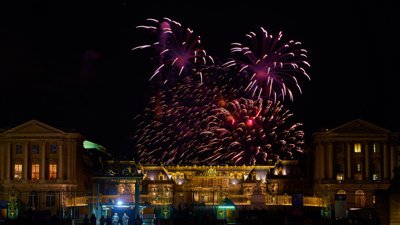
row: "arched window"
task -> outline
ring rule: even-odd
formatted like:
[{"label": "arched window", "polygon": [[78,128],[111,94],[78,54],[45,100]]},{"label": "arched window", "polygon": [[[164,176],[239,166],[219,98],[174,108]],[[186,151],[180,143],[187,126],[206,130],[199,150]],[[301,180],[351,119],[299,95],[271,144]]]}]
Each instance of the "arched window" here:
[{"label": "arched window", "polygon": [[46,207],[51,207],[55,206],[55,193],[52,191],[50,191],[46,193]]},{"label": "arched window", "polygon": [[355,193],[355,207],[364,208],[365,206],[366,198],[365,200],[365,195],[364,191],[360,190],[357,190]]},{"label": "arched window", "polygon": [[28,203],[31,208],[37,208],[38,206],[38,202],[39,198],[38,193],[37,191],[31,191],[29,194],[29,196]]}]

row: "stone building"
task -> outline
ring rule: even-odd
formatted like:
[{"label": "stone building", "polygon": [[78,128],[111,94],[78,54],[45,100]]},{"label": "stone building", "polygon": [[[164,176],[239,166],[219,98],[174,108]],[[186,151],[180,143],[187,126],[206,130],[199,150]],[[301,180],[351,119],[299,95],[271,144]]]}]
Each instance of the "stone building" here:
[{"label": "stone building", "polygon": [[393,177],[393,168],[399,164],[398,159],[399,146],[397,141],[396,134],[370,123],[360,119],[356,119],[338,127],[331,129],[313,133],[310,144],[310,151],[313,156],[313,191],[316,196],[322,196],[325,207],[325,213],[331,214],[336,217],[346,217],[351,210],[373,208],[377,202],[376,194],[389,188],[390,182]]},{"label": "stone building", "polygon": [[81,134],[68,132],[63,131],[36,120],[32,120],[7,130],[0,133],[0,200],[5,201],[10,201],[11,196],[16,197],[18,206],[17,208],[21,210],[33,212],[41,212],[41,214],[52,215],[57,214],[60,216],[69,217],[76,213],[77,207],[87,205],[87,198],[83,197],[92,189],[91,180],[92,168],[93,164],[89,156],[83,146],[84,138]]}]

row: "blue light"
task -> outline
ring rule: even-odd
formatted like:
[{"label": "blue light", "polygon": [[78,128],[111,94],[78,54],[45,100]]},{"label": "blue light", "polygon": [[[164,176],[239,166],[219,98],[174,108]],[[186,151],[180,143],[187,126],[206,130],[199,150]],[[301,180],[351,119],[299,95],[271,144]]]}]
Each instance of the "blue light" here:
[{"label": "blue light", "polygon": [[117,203],[117,205],[122,205],[124,203],[120,200],[118,200]]}]

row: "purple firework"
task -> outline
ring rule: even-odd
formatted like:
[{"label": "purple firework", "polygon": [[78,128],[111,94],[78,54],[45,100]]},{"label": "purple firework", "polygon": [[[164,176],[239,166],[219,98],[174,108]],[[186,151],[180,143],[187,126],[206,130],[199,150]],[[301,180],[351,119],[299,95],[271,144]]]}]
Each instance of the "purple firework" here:
[{"label": "purple firework", "polygon": [[268,159],[276,160],[279,159],[291,159],[302,153],[302,149],[304,134],[299,128],[302,123],[296,123],[292,124],[288,120],[292,115],[288,110],[284,110],[282,105],[278,102],[274,103],[268,100],[263,107],[263,100],[259,99],[255,101],[250,99],[242,98],[228,102],[220,107],[213,110],[207,119],[207,128],[201,132],[201,136],[198,151],[203,156],[202,162],[208,164],[216,164],[230,161],[236,164],[260,164],[267,163]]},{"label": "purple firework", "polygon": [[284,100],[287,95],[293,102],[293,88],[297,89],[301,94],[302,91],[298,81],[299,75],[311,80],[305,69],[311,66],[307,61],[307,50],[300,48],[302,43],[291,40],[282,44],[282,31],[276,36],[269,34],[265,29],[261,27],[261,36],[257,36],[253,31],[246,35],[251,41],[251,47],[238,43],[232,43],[231,53],[233,54],[233,59],[225,64],[229,67],[235,65],[239,65],[239,73],[248,77],[249,81],[245,89],[254,97],[261,97],[275,101]]},{"label": "purple firework", "polygon": [[158,40],[151,44],[138,46],[132,49],[133,50],[147,48],[154,48],[157,52],[159,59],[159,64],[150,78],[151,81],[156,76],[161,76],[161,80],[165,83],[170,79],[170,74],[176,74],[180,76],[195,68],[196,70],[196,66],[205,65],[210,63],[214,63],[212,57],[207,55],[205,50],[200,47],[201,42],[200,40],[200,36],[195,36],[192,29],[188,28],[184,29],[180,23],[168,18],[163,18],[162,20],[150,19],[146,20],[155,24],[153,25],[145,25],[137,26],[137,28],[143,28],[155,32],[158,36]]}]

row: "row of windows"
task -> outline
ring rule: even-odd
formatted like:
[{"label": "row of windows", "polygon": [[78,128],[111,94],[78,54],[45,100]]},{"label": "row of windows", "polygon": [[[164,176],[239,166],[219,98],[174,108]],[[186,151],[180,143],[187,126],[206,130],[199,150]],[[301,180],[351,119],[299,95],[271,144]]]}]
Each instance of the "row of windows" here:
[{"label": "row of windows", "polygon": [[[57,178],[57,164],[55,163],[50,163],[48,166],[48,177],[46,177],[50,180],[53,180]],[[30,176],[32,180],[37,180],[39,179],[40,169],[40,164],[39,164],[36,163],[31,165],[31,171]],[[14,164],[14,179],[22,179],[23,177],[23,165],[19,163],[15,163],[17,164]]]},{"label": "row of windows", "polygon": [[[336,180],[341,181],[345,179],[344,173],[337,173],[336,176]],[[373,173],[372,176],[372,180],[380,180],[380,176],[379,173]],[[362,176],[360,176],[357,174],[355,174],[355,179],[357,180],[361,180],[362,178]]]},{"label": "row of windows", "polygon": [[[39,204],[39,196],[38,192],[34,191],[33,191],[29,193],[28,204],[28,206],[34,208],[38,208]],[[46,198],[45,207],[51,207],[55,206],[56,198],[55,192],[51,191],[49,191],[48,193],[47,191],[45,198]]]},{"label": "row of windows", "polygon": [[[36,154],[39,154],[40,152],[40,146],[37,144],[33,144],[31,145],[32,153]],[[18,154],[22,154],[23,148],[22,149],[22,144],[16,144],[15,147],[15,153]],[[50,144],[49,152],[55,154],[53,153],[57,153],[57,144]]]},{"label": "row of windows", "polygon": [[[362,153],[362,150],[361,143],[355,143],[354,146],[353,151],[354,149],[354,153]],[[377,154],[380,153],[378,144],[374,144],[376,143],[372,144],[372,152],[373,154]]]}]

